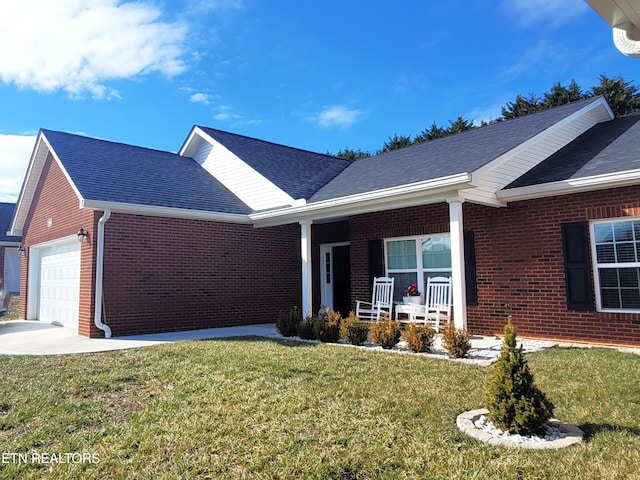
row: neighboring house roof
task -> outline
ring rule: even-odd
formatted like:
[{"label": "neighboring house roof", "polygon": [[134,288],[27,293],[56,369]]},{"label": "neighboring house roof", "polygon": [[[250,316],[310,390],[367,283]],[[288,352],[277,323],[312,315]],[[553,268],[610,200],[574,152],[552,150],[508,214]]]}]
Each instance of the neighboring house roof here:
[{"label": "neighboring house roof", "polygon": [[21,237],[17,236],[12,236],[8,235],[8,231],[10,230],[11,222],[14,212],[16,204],[12,203],[0,203],[0,244],[19,244],[21,241]]},{"label": "neighboring house roof", "polygon": [[311,198],[311,202],[323,201],[339,197],[443,178],[475,171],[588,105],[598,100],[598,97],[565,105],[538,113],[490,125],[372,157],[356,161],[320,190]]},{"label": "neighboring house roof", "polygon": [[349,161],[328,155],[316,153],[214,129],[200,126],[199,128],[228,149],[239,158],[293,198],[298,199],[308,199],[331,180],[350,165]]},{"label": "neighboring house roof", "polygon": [[606,122],[597,125],[557,152],[507,186],[506,189],[537,185],[554,182],[577,180],[584,178],[608,175],[636,170],[640,170],[640,153],[638,149],[638,139],[640,139],[640,114],[636,114]]}]

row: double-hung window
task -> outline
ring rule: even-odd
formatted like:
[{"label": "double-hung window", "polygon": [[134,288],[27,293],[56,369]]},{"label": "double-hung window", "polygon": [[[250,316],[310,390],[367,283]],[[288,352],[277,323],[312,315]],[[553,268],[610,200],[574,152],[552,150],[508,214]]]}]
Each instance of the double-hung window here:
[{"label": "double-hung window", "polygon": [[592,233],[592,251],[595,269],[595,275],[596,295],[598,310],[605,311],[633,311],[640,312],[640,219],[600,221],[591,223]]},{"label": "double-hung window", "polygon": [[413,283],[417,284],[420,292],[424,295],[427,278],[441,276],[451,278],[451,251],[450,238],[448,234],[413,237],[404,237],[385,240],[385,255],[387,276],[394,278],[394,301],[401,301],[404,289]]}]

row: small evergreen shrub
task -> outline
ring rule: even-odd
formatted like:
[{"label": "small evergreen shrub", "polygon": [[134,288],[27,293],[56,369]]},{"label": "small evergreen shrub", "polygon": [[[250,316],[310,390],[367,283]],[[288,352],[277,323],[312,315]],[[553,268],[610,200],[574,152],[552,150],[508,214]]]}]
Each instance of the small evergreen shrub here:
[{"label": "small evergreen shrub", "polygon": [[325,307],[315,320],[313,327],[316,338],[323,342],[338,343],[340,336],[340,328],[341,318],[340,314],[327,307]]},{"label": "small evergreen shrub", "polygon": [[290,337],[298,335],[298,327],[303,317],[297,307],[292,307],[289,311],[285,312],[281,312],[278,316],[276,323],[276,327],[279,333],[286,337]]},{"label": "small evergreen shrub", "polygon": [[316,317],[310,316],[306,316],[299,322],[297,330],[298,335],[301,339],[312,340],[316,340],[317,336],[315,327]]},{"label": "small evergreen shrub", "polygon": [[428,325],[409,323],[405,327],[402,333],[402,338],[407,342],[407,346],[410,351],[415,353],[422,352],[430,352],[433,346],[435,333],[434,329]]},{"label": "small evergreen shrub", "polygon": [[353,311],[351,311],[348,317],[342,319],[340,326],[340,335],[348,342],[353,345],[361,345],[367,341],[369,333],[369,324],[358,320]]},{"label": "small evergreen shrub", "polygon": [[401,333],[401,327],[400,322],[392,320],[386,316],[378,322],[371,324],[370,328],[371,336],[371,341],[385,349],[392,349],[397,344],[400,339]]},{"label": "small evergreen shrub", "polygon": [[525,435],[543,432],[546,422],[552,417],[554,406],[544,393],[535,386],[533,376],[524,357],[522,346],[516,348],[516,328],[512,325],[510,315],[507,324],[504,328],[504,338],[500,356],[495,364],[493,374],[488,386],[487,395],[487,408],[489,412],[488,417],[495,426],[510,432]]},{"label": "small evergreen shrub", "polygon": [[468,332],[465,330],[458,330],[455,326],[453,322],[449,322],[443,331],[443,345],[447,351],[448,351],[452,358],[464,358],[468,353],[471,348]]}]

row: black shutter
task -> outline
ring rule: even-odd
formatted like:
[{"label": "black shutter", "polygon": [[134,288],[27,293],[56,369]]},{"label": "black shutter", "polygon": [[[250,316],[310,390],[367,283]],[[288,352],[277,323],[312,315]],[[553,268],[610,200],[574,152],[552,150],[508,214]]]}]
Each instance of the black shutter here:
[{"label": "black shutter", "polygon": [[376,277],[380,277],[384,276],[383,253],[383,241],[380,239],[373,239],[368,241],[368,262],[369,284],[369,289],[371,289],[373,284],[373,279]]},{"label": "black shutter", "polygon": [[475,249],[475,237],[473,231],[465,231],[463,234],[464,243],[465,277],[466,303],[469,306],[477,306],[478,304],[477,279]]},{"label": "black shutter", "polygon": [[588,223],[583,221],[567,223],[561,225],[563,246],[567,309],[578,311],[591,311],[594,309],[593,300],[593,295],[591,283],[591,273],[588,234]]}]

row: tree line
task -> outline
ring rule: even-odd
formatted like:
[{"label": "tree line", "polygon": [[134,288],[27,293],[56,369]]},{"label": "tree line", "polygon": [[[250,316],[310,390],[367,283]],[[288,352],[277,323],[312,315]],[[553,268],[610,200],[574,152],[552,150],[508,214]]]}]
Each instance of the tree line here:
[{"label": "tree line", "polygon": [[629,115],[640,111],[640,95],[638,86],[634,85],[632,81],[627,81],[621,76],[610,78],[603,74],[599,76],[599,84],[592,87],[589,91],[583,92],[579,85],[573,80],[566,86],[557,81],[549,91],[540,96],[530,93],[527,97],[518,94],[513,102],[509,102],[501,108],[501,116],[488,122],[483,120],[480,126],[476,126],[470,121],[459,115],[455,121],[449,121],[448,127],[438,126],[434,121],[429,128],[414,136],[409,136],[395,134],[384,143],[381,149],[373,153],[359,149],[355,150],[348,147],[340,150],[335,154],[329,154],[352,161],[426,142],[476,128],[531,114],[569,103],[601,95],[606,99],[616,117]]}]

